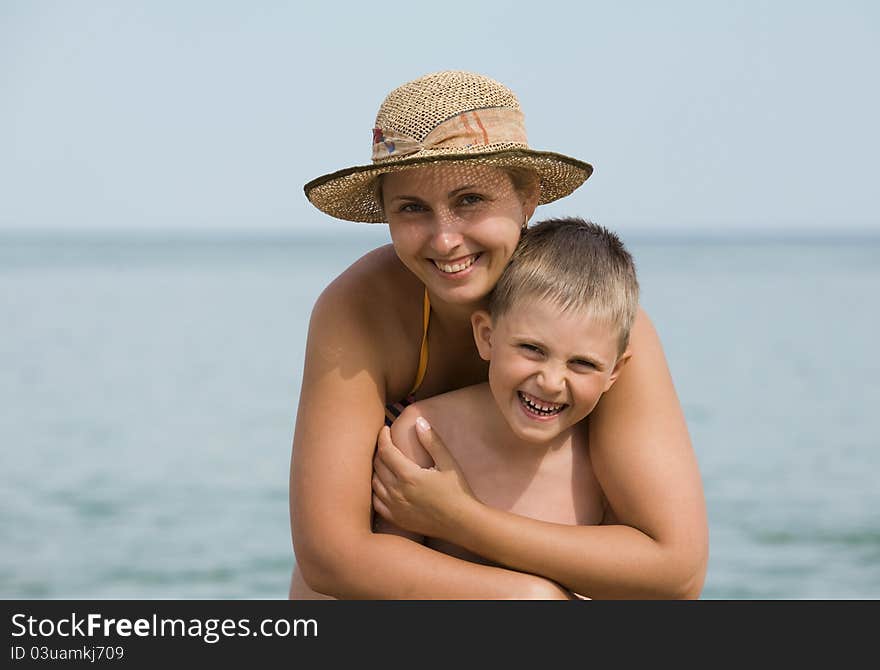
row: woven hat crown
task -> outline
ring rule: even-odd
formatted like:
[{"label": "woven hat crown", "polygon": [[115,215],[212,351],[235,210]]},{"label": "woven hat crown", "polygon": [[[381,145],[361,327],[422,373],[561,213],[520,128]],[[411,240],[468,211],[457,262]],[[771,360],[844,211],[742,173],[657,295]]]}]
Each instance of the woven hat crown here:
[{"label": "woven hat crown", "polygon": [[502,84],[485,76],[469,72],[445,71],[426,75],[403,85],[390,92],[379,109],[375,123],[375,128],[421,142],[441,123],[464,112],[489,108],[506,108],[521,111],[518,99],[512,91]]}]

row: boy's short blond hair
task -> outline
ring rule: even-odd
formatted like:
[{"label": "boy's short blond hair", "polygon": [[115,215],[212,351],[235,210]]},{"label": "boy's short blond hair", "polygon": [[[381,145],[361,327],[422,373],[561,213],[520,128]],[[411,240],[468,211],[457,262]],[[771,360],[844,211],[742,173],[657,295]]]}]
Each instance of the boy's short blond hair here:
[{"label": "boy's short blond hair", "polygon": [[633,259],[617,235],[597,224],[575,217],[544,220],[525,231],[510,261],[489,297],[488,309],[493,319],[500,317],[517,302],[527,299],[550,300],[564,310],[587,310],[591,316],[618,328],[619,355],[626,349],[638,306],[639,289]]}]

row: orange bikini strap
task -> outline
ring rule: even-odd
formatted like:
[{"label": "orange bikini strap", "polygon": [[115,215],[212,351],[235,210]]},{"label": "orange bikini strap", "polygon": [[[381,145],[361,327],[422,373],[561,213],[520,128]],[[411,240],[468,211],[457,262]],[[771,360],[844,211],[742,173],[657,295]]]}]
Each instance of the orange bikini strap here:
[{"label": "orange bikini strap", "polygon": [[423,335],[420,347],[419,361],[415,384],[410,392],[410,396],[417,391],[421,384],[425,375],[428,361],[428,330],[430,311],[430,303],[427,288],[425,288],[423,303]]}]

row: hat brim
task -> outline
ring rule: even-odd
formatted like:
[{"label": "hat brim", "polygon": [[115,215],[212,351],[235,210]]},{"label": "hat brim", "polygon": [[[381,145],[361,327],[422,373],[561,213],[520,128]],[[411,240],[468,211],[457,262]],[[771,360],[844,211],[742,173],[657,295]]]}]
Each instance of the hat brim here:
[{"label": "hat brim", "polygon": [[384,164],[372,164],[348,168],[319,177],[307,183],[304,187],[306,198],[321,211],[335,218],[356,222],[377,223],[385,222],[385,217],[373,185],[375,178],[380,175],[438,162],[463,162],[487,165],[500,168],[517,167],[530,169],[539,175],[541,190],[538,204],[545,204],[559,199],[570,194],[587,180],[593,172],[592,165],[561,154],[525,149],[516,149],[487,153],[450,153],[416,156]]}]

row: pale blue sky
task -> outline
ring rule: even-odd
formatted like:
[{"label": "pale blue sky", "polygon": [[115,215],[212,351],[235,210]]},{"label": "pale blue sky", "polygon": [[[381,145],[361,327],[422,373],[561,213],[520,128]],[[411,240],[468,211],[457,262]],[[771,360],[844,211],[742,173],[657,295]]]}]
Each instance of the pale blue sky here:
[{"label": "pale blue sky", "polygon": [[566,153],[592,163],[596,173],[579,191],[538,214],[579,214],[621,231],[795,231],[880,233],[878,206],[880,10],[875,2],[556,2],[279,2],[129,2],[0,0],[0,229],[167,229],[287,231],[353,225],[326,217],[306,203],[301,185],[319,174],[369,161],[372,120],[386,92],[405,81],[442,68],[481,71],[509,85],[520,97],[533,147]]}]

